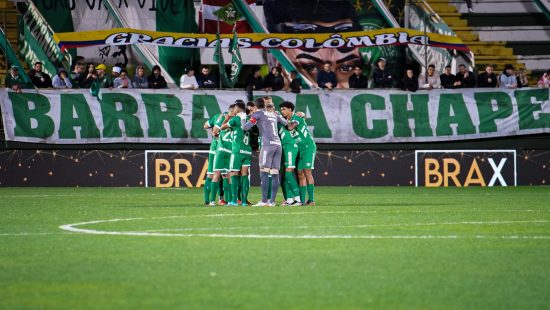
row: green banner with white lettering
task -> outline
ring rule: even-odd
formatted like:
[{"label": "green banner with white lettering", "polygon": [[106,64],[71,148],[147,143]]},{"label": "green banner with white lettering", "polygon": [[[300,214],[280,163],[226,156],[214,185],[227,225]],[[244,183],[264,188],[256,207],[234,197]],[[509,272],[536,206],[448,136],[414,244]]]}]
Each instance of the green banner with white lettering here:
[{"label": "green banner with white lettering", "polygon": [[[307,122],[316,141],[320,143],[384,143],[462,140],[546,133],[550,133],[550,89],[501,90],[497,89],[469,89],[465,90],[437,90],[413,93],[394,90],[385,91],[371,90],[355,91],[349,90],[325,91],[309,90],[299,94],[280,92],[269,93],[257,92],[258,97],[269,95],[273,97],[276,104],[286,100],[296,103],[296,110],[304,112]],[[5,89],[0,91],[2,115],[6,140],[60,144],[109,143],[210,143],[210,138],[202,126],[209,117],[223,111],[237,99],[245,99],[247,94],[243,91],[126,90],[103,90],[101,100],[91,96],[87,90],[25,92],[20,94]]]}]

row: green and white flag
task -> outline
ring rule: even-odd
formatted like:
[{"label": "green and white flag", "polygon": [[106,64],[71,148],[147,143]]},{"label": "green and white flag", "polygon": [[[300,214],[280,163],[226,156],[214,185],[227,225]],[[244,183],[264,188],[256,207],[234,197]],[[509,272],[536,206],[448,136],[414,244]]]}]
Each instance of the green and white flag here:
[{"label": "green and white flag", "polygon": [[242,59],[239,48],[238,43],[238,36],[236,31],[235,30],[234,35],[229,49],[229,53],[232,55],[231,68],[231,72],[229,78],[230,86],[233,87],[237,81],[238,80],[238,76],[242,68]]}]

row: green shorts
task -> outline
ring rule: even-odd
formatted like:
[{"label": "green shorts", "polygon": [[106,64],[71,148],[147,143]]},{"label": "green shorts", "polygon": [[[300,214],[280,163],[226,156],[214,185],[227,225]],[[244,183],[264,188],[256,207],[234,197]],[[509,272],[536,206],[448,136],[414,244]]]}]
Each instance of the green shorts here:
[{"label": "green shorts", "polygon": [[218,151],[215,156],[214,165],[214,171],[221,171],[222,174],[227,174],[227,173],[229,169],[229,163],[231,155],[232,154],[224,151]]},{"label": "green shorts", "polygon": [[214,171],[215,153],[210,152],[208,158],[208,163],[207,174],[213,174],[214,172]]},{"label": "green shorts", "polygon": [[229,170],[232,171],[240,171],[242,167],[249,167],[250,165],[251,158],[251,154],[244,154],[240,153],[238,154],[232,153],[230,159],[230,166]]},{"label": "green shorts", "polygon": [[282,158],[283,163],[283,167],[286,169],[291,168],[296,168],[296,161],[298,154],[298,147],[293,145],[287,146],[288,145],[283,145]]},{"label": "green shorts", "polygon": [[312,146],[304,149],[299,149],[298,156],[298,168],[297,166],[298,171],[306,169],[309,169],[313,170],[314,168],[314,164],[316,156],[316,146]]}]

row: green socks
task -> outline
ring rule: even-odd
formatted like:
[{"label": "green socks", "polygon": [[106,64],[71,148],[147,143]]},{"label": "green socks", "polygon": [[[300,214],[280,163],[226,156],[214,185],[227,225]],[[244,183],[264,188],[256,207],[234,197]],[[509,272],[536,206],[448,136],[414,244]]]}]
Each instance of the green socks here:
[{"label": "green socks", "polygon": [[211,188],[212,179],[207,177],[205,181],[204,188],[204,199],[205,203],[209,203],[210,201],[209,196],[210,198]]},{"label": "green socks", "polygon": [[299,196],[301,197],[299,187],[293,172],[286,172],[285,175],[285,179],[288,186],[288,190],[287,188],[288,193],[287,195],[291,198],[293,198]]},{"label": "green socks", "polygon": [[240,182],[240,176],[236,175],[232,176],[231,177],[231,190],[233,194],[233,199],[230,201],[236,204],[238,199],[239,188]]},{"label": "green socks", "polygon": [[233,200],[232,193],[231,184],[229,184],[229,180],[228,179],[224,179],[223,185],[224,197],[226,202],[229,202]]},{"label": "green socks", "polygon": [[241,177],[242,187],[241,192],[242,190],[242,204],[246,204],[248,200],[248,194],[250,186],[248,175]]},{"label": "green socks", "polygon": [[306,186],[299,186],[299,190],[300,196],[301,201],[304,203],[306,202],[305,198],[306,194]]},{"label": "green socks", "polygon": [[312,202],[314,201],[314,184],[308,184],[307,187],[308,196],[308,200]]},{"label": "green socks", "polygon": [[216,200],[216,196],[219,189],[220,182],[213,182],[212,180],[211,184],[211,187],[210,202],[215,202]]}]

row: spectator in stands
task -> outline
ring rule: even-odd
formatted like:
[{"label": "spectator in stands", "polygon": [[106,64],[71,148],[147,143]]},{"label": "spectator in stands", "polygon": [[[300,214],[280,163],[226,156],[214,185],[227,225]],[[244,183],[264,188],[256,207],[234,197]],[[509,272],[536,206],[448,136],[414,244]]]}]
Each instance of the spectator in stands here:
[{"label": "spectator in stands", "polygon": [[192,68],[185,68],[184,70],[184,74],[181,76],[180,81],[180,88],[183,89],[188,89],[193,90],[198,88],[198,83],[194,75],[194,69]]},{"label": "spectator in stands", "polygon": [[149,88],[157,89],[166,88],[167,88],[167,83],[164,77],[162,76],[160,66],[158,65],[154,65],[152,69],[152,73],[149,75],[148,80]]},{"label": "spectator in stands", "polygon": [[127,72],[124,70],[122,70],[120,74],[117,78],[114,79],[113,84],[114,88],[133,88],[132,83],[129,78],[128,79]]},{"label": "spectator in stands", "polygon": [[112,76],[106,73],[107,68],[105,64],[98,64],[100,65],[96,66],[97,77],[98,83],[99,81],[100,88],[112,88],[113,86],[113,80]]},{"label": "spectator in stands", "polygon": [[354,89],[363,89],[368,87],[368,78],[364,75],[363,74],[361,66],[357,65],[353,67],[353,74],[350,76],[349,81],[349,88]]},{"label": "spectator in stands", "polygon": [[132,80],[132,84],[133,88],[141,88],[139,89],[149,88],[148,80],[146,76],[145,75],[145,70],[143,66],[139,64],[136,68],[135,74]]},{"label": "spectator in stands", "polygon": [[204,67],[201,67],[201,72],[196,78],[199,88],[214,89],[219,87],[218,79],[215,76],[215,75],[210,72],[210,68],[206,66],[202,66]]},{"label": "spectator in stands", "polygon": [[427,75],[424,73],[420,75],[418,79],[418,83],[421,89],[425,89],[429,90],[433,89],[437,89],[441,88],[441,82],[440,75],[435,70],[435,65],[432,64],[428,66]]},{"label": "spectator in stands", "polygon": [[414,72],[412,69],[408,69],[407,68],[406,73],[401,82],[401,88],[402,90],[406,90],[414,92],[418,90],[419,86],[418,83],[418,79],[415,77]]},{"label": "spectator in stands", "polygon": [[261,75],[261,71],[260,73],[261,68],[256,66],[257,67],[253,67],[253,70],[251,74],[247,77],[246,82],[245,89],[247,93],[247,98],[249,101],[253,101],[253,93],[255,90],[259,90],[263,88],[263,81]]},{"label": "spectator in stands", "polygon": [[537,83],[537,86],[540,88],[550,88],[550,68],[547,72],[543,73],[543,74],[540,78]]},{"label": "spectator in stands", "polygon": [[281,76],[282,71],[282,67],[273,67],[272,69],[271,67],[271,72],[265,77],[263,82],[263,86],[266,91],[276,91],[280,90],[284,88],[284,79],[282,75]]},{"label": "spectator in stands", "polygon": [[80,88],[85,88],[89,89],[91,86],[93,81],[93,77],[94,73],[97,77],[97,73],[95,69],[95,65],[93,63],[89,63],[86,67],[86,71],[84,75],[83,73],[83,78],[79,85]]},{"label": "spectator in stands", "polygon": [[86,77],[85,72],[85,67],[84,63],[80,62],[76,62],[74,65],[73,70],[70,75],[71,81],[73,85],[73,88],[81,88],[81,85],[85,78]]},{"label": "spectator in stands", "polygon": [[318,72],[317,79],[317,83],[320,88],[325,89],[331,90],[335,88],[337,84],[336,74],[332,71],[332,64],[330,61],[326,61],[323,65],[323,70]]},{"label": "spectator in stands", "polygon": [[444,88],[449,89],[455,88],[454,87],[454,86],[456,78],[451,72],[451,66],[449,65],[447,65],[443,74],[440,75],[441,86]]},{"label": "spectator in stands", "polygon": [[509,89],[513,89],[517,88],[517,79],[515,73],[515,69],[512,64],[507,64],[506,66],[505,64],[505,69],[499,77],[500,87],[501,88]]},{"label": "spectator in stands", "polygon": [[466,4],[467,4],[468,10],[469,13],[473,13],[474,11],[473,12],[472,0],[465,0]]},{"label": "spectator in stands", "polygon": [[316,83],[319,72],[318,68],[315,66],[307,71],[309,72],[309,73],[315,83],[315,84],[312,85],[314,89],[319,87]]},{"label": "spectator in stands", "polygon": [[394,86],[393,83],[394,79],[392,75],[390,70],[386,68],[386,59],[384,58],[380,58],[377,63],[378,67],[374,69],[373,74],[373,88],[391,88]]},{"label": "spectator in stands", "polygon": [[454,85],[454,88],[472,88],[476,87],[476,80],[474,76],[473,72],[469,71],[464,64],[460,64],[462,65],[459,65],[459,73],[457,73]]},{"label": "spectator in stands", "polygon": [[51,88],[52,86],[52,79],[47,73],[43,72],[43,64],[40,62],[36,62],[33,67],[33,69],[29,70],[28,75],[31,81],[35,87],[40,88]]},{"label": "spectator in stands", "polygon": [[518,74],[517,75],[517,82],[518,88],[527,87],[529,83],[527,75],[523,69],[520,69]]},{"label": "spectator in stands", "polygon": [[491,65],[486,65],[485,71],[482,73],[478,74],[478,79],[477,86],[481,88],[493,88],[497,87],[497,83],[498,79],[496,75],[493,71],[493,66]]},{"label": "spectator in stands", "polygon": [[58,69],[58,73],[53,79],[52,84],[53,88],[58,89],[68,89],[72,88],[72,84],[70,80],[69,76],[65,68],[62,67]]},{"label": "spectator in stands", "polygon": [[119,77],[122,70],[122,68],[120,66],[116,65],[114,66],[113,66],[111,74],[113,79],[113,80]]},{"label": "spectator in stands", "polygon": [[6,75],[5,82],[5,83],[6,88],[10,88],[15,91],[20,93],[22,88],[25,88],[26,84],[23,78],[19,73],[19,67],[15,65],[12,65],[10,69],[10,73]]},{"label": "spectator in stands", "polygon": [[290,92],[298,94],[301,92],[302,86],[302,80],[299,76],[298,78],[298,73],[296,70],[292,70],[290,73],[290,81],[289,88]]}]

